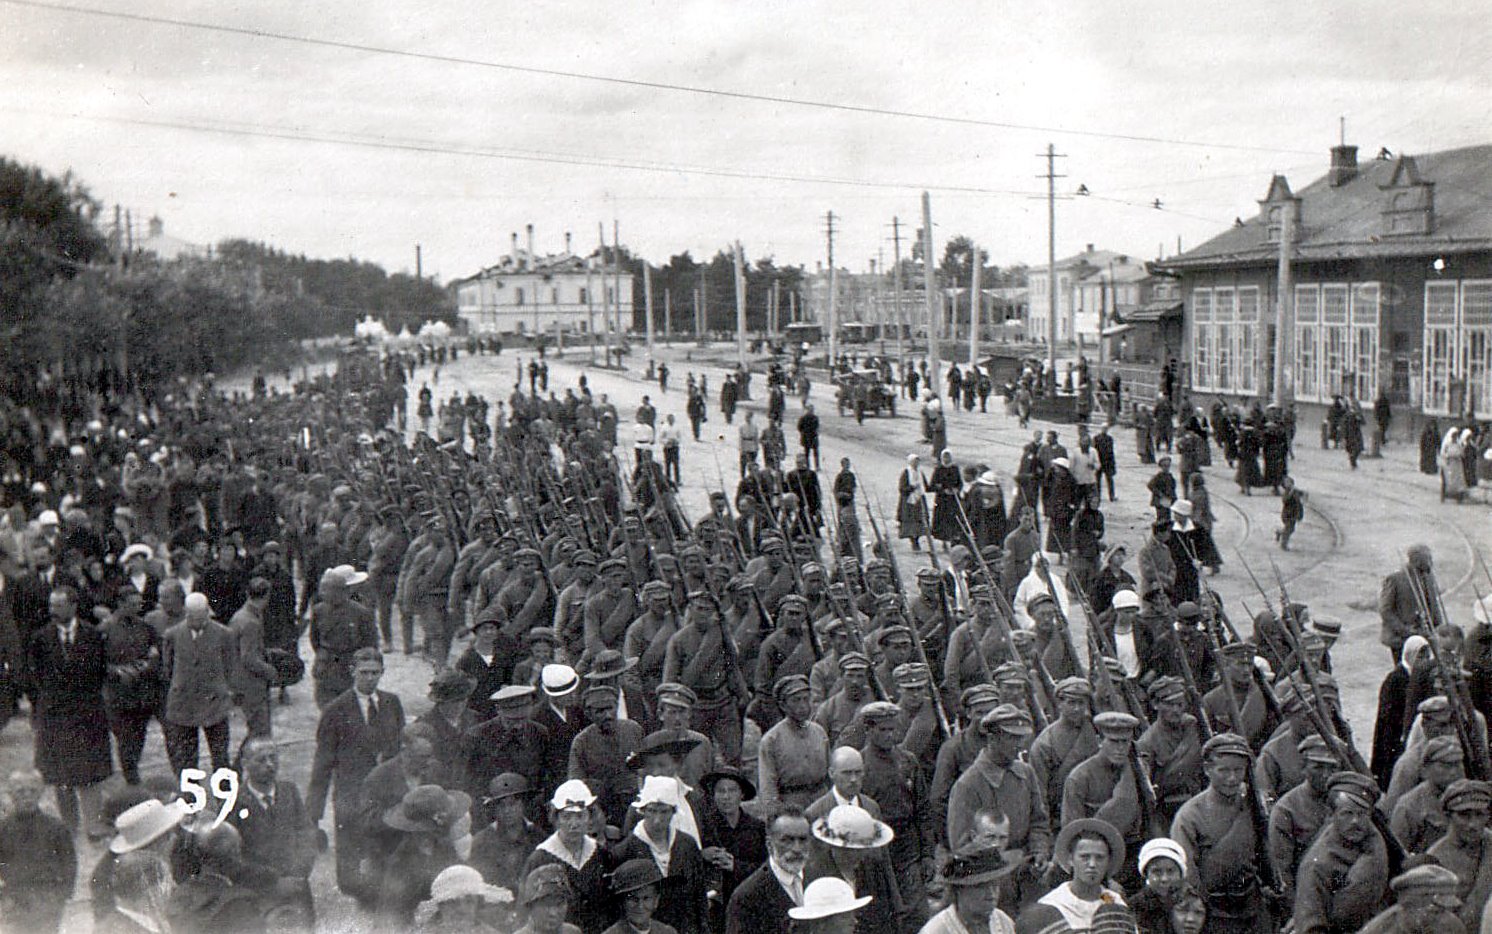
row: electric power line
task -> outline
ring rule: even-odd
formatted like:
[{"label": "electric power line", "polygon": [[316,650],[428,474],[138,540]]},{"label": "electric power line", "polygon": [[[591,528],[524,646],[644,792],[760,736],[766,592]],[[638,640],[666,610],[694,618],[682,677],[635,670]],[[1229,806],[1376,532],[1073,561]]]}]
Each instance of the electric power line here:
[{"label": "electric power line", "polygon": [[35,0],[0,0],[0,3],[36,9],[214,32],[372,54],[388,55],[426,61],[675,92],[859,114],[1122,141],[1249,152],[1315,154],[1307,150],[1082,129],[1047,126],[844,103],[613,76],[371,45],[267,30]]}]

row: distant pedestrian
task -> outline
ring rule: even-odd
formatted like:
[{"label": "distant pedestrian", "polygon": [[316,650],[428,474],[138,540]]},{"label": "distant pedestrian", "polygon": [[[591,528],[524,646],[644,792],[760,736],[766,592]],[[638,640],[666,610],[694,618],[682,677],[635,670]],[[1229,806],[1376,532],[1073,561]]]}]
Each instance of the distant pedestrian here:
[{"label": "distant pedestrian", "polygon": [[1305,503],[1307,495],[1298,489],[1293,478],[1286,476],[1282,482],[1282,496],[1281,517],[1282,527],[1275,532],[1275,537],[1283,550],[1289,550],[1289,541],[1299,523],[1303,520]]},{"label": "distant pedestrian", "polygon": [[739,442],[739,458],[741,475],[744,479],[749,464],[756,463],[761,441],[760,431],[753,420],[754,412],[747,411],[738,432]]},{"label": "distant pedestrian", "polygon": [[660,363],[657,368],[657,378],[660,389],[660,391],[666,393],[668,388],[668,384],[669,370],[666,363]]},{"label": "distant pedestrian", "polygon": [[928,533],[927,496],[927,481],[920,469],[920,458],[916,453],[908,455],[907,465],[901,473],[898,482],[899,498],[897,516],[899,537],[910,540],[913,550],[920,550],[920,538]]},{"label": "distant pedestrian", "polygon": [[[659,428],[658,439],[663,449],[665,477],[677,488],[681,485],[680,460],[681,431],[672,413],[665,416],[664,424]],[[698,438],[698,433],[696,428],[696,441]]]},{"label": "distant pedestrian", "polygon": [[801,446],[805,455],[811,458],[814,470],[820,469],[819,435],[820,421],[811,403],[805,403],[804,410],[797,423]]}]

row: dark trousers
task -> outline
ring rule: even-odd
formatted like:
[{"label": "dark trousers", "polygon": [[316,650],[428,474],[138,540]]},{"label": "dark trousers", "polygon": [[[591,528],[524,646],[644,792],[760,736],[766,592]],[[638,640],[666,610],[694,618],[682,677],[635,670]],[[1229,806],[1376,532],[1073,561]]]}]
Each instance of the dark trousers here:
[{"label": "dark trousers", "polygon": [[663,449],[665,473],[666,478],[676,486],[681,485],[680,466],[680,448],[676,445],[665,445]]},{"label": "dark trousers", "polygon": [[[110,728],[115,738],[117,755],[121,772],[128,784],[134,785],[140,782],[139,766],[150,720],[157,717],[156,711],[150,709],[134,710],[117,710],[109,709],[108,714]],[[163,722],[162,729],[165,736],[165,726]]]},{"label": "dark trousers", "polygon": [[248,689],[240,696],[239,704],[246,718],[246,729],[248,737],[260,736],[265,737],[271,736],[272,726],[269,685],[265,683]]},{"label": "dark trousers", "polygon": [[367,853],[367,838],[357,819],[356,810],[348,806],[349,813],[344,816],[342,807],[338,806],[335,823],[336,884],[340,891],[364,904],[376,901],[376,893],[362,872],[361,864]]},{"label": "dark trousers", "polygon": [[226,717],[216,723],[200,727],[163,722],[164,734],[168,757],[173,772],[179,775],[184,768],[197,768],[199,752],[199,730],[206,735],[211,763],[213,770],[228,767],[230,763],[229,748],[229,722]]},{"label": "dark trousers", "polygon": [[815,471],[820,470],[820,454],[818,437],[808,439],[802,439],[802,446],[805,457],[810,458]]},{"label": "dark trousers", "polygon": [[1115,472],[1110,471],[1100,473],[1100,483],[1106,483],[1109,502],[1115,501]]}]

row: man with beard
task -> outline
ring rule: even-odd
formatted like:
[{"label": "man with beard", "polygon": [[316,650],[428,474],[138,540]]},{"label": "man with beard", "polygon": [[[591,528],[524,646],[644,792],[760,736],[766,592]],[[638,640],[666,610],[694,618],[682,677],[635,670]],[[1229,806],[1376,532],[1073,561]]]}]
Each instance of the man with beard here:
[{"label": "man with beard", "polygon": [[1294,929],[1302,934],[1358,931],[1382,909],[1389,892],[1389,876],[1386,845],[1374,827],[1371,816],[1380,792],[1371,778],[1356,772],[1339,772],[1328,783],[1328,796],[1332,806],[1331,818],[1303,857],[1297,878],[1295,906],[1292,918]]},{"label": "man with beard", "polygon": [[1044,798],[1054,816],[1058,818],[1068,777],[1076,767],[1098,751],[1100,744],[1098,732],[1093,724],[1092,685],[1086,678],[1073,676],[1056,683],[1058,718],[1035,738],[1028,753],[1028,760],[1036,776]]},{"label": "man with beard", "polygon": [[1270,813],[1268,841],[1270,860],[1281,883],[1284,911],[1293,910],[1296,877],[1304,855],[1330,817],[1331,807],[1328,792],[1330,779],[1340,768],[1339,761],[1319,734],[1312,734],[1299,741],[1298,750],[1305,763],[1305,778],[1276,802]]},{"label": "man with beard", "polygon": [[761,807],[769,810],[780,803],[802,807],[815,800],[823,790],[828,777],[829,739],[823,727],[809,720],[811,709],[809,685],[806,676],[790,675],[780,679],[775,686],[776,705],[781,711],[781,719],[764,734],[759,744],[758,761],[758,784]]},{"label": "man with beard", "polygon": [[1189,799],[1202,790],[1205,784],[1201,753],[1203,741],[1199,721],[1190,711],[1185,683],[1177,677],[1161,677],[1152,682],[1148,692],[1157,718],[1136,742],[1136,751],[1148,766],[1159,812],[1166,822],[1172,821],[1179,808]]},{"label": "man with beard", "polygon": [[1482,930],[1485,909],[1492,892],[1492,831],[1488,831],[1489,812],[1492,808],[1492,786],[1483,781],[1460,779],[1450,785],[1442,795],[1441,802],[1449,821],[1449,832],[1428,850],[1428,854],[1442,866],[1456,873],[1458,880],[1456,895],[1463,903],[1458,916],[1468,932]]},{"label": "man with beard", "polygon": [[601,563],[599,570],[603,586],[601,590],[586,601],[583,613],[584,627],[584,653],[581,660],[582,667],[600,652],[610,649],[620,651],[627,628],[638,615],[639,605],[637,598],[628,586],[628,564],[623,558],[611,558]]},{"label": "man with beard", "polygon": [[639,777],[627,764],[627,759],[641,746],[644,735],[643,727],[632,720],[617,718],[618,690],[613,684],[593,684],[585,688],[582,698],[583,707],[590,724],[577,735],[571,747],[568,763],[568,779],[583,781],[595,794],[608,822],[620,827],[639,787]]},{"label": "man with beard", "polygon": [[[664,691],[661,684],[658,688],[659,718],[663,719],[663,706],[677,707],[680,700],[686,701],[694,721],[725,761],[735,762],[739,759],[741,746],[741,712],[749,696],[738,653],[722,623],[718,602],[710,592],[701,590],[689,594],[686,625],[670,638],[666,647],[662,675],[664,683],[680,685],[684,690]],[[677,718],[679,713],[676,708],[669,716]]]},{"label": "man with beard", "polygon": [[731,896],[726,912],[726,934],[787,934],[794,927],[787,910],[802,905],[805,885],[803,875],[812,839],[810,824],[799,808],[783,806],[768,816],[766,823],[767,861],[743,881]]}]

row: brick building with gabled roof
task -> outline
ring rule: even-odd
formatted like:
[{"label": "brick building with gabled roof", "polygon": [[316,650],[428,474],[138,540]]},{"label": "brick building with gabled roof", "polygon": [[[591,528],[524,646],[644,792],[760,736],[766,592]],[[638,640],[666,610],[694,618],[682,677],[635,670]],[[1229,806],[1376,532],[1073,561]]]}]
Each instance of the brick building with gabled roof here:
[{"label": "brick building with gabled roof", "polygon": [[1158,265],[1179,279],[1185,304],[1184,349],[1194,393],[1249,397],[1269,393],[1273,361],[1278,258],[1287,203],[1295,204],[1294,248],[1291,262],[1293,325],[1288,333],[1286,364],[1296,401],[1326,404],[1335,393],[1353,394],[1369,405],[1382,390],[1395,405],[1430,414],[1486,414],[1492,406],[1492,144],[1413,156],[1382,153],[1375,160],[1359,165],[1355,146],[1334,146],[1328,173],[1295,193],[1284,176],[1273,176],[1257,215]]}]

